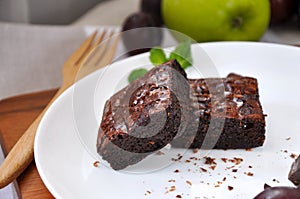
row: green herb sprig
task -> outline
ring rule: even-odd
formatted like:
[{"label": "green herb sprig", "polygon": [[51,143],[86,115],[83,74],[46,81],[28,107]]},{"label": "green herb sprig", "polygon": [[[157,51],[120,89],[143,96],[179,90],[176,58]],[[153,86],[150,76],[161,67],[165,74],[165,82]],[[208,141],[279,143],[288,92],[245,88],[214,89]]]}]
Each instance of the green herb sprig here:
[{"label": "green herb sprig", "polygon": [[[191,42],[192,41],[188,40],[181,43],[170,53],[169,57],[167,57],[164,51],[159,47],[155,47],[150,50],[150,54],[149,58],[152,64],[155,66],[159,65],[171,60],[176,59],[179,63],[183,69],[185,69],[192,65],[193,59],[192,61],[191,46]],[[147,73],[147,69],[143,68],[138,68],[140,69],[136,69],[131,72],[128,78],[128,82],[130,83],[139,78],[143,76]]]}]

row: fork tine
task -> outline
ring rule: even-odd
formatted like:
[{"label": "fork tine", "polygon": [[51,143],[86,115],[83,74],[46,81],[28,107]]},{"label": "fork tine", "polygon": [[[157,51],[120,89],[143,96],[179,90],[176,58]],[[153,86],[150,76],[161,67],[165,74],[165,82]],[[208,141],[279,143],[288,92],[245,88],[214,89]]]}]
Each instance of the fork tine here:
[{"label": "fork tine", "polygon": [[67,62],[68,62],[69,65],[71,61],[72,63],[73,61],[73,65],[77,65],[85,55],[86,54],[88,49],[92,43],[94,39],[97,34],[97,31],[95,31],[92,35],[87,38],[81,45],[69,58]]},{"label": "fork tine", "polygon": [[107,31],[107,30],[104,29],[99,37],[95,42],[93,46],[92,45],[91,50],[100,44],[103,40],[105,35],[106,35]]},{"label": "fork tine", "polygon": [[111,63],[112,60],[114,56],[116,50],[120,35],[118,34],[116,38],[114,36],[114,31],[111,31],[109,35],[106,40],[104,40],[102,44],[101,42],[103,39],[105,34],[107,34],[106,32],[102,34],[98,40],[97,39],[97,43],[102,45],[93,46],[95,47],[89,51],[90,55],[81,63],[83,63],[80,68],[78,72],[76,77],[76,81],[96,70]]},{"label": "fork tine", "polygon": [[[111,32],[108,38],[109,39],[104,40],[102,44],[101,45],[97,45],[91,50],[92,56],[87,60],[86,61],[84,64],[85,65],[89,65],[89,67],[94,66],[95,66],[99,59],[100,58],[101,58],[103,53],[104,53],[107,48],[108,44],[109,44],[110,40],[109,40],[112,34]],[[99,38],[99,42],[98,44],[102,43],[101,42]]]},{"label": "fork tine", "polygon": [[75,63],[78,65],[82,65],[84,61],[85,62],[86,62],[84,58],[85,58],[86,58],[88,54],[92,52],[95,47],[96,47],[102,42],[107,31],[104,29],[97,40],[90,45],[84,54],[84,57],[83,56],[80,60],[80,62]]},{"label": "fork tine", "polygon": [[104,57],[100,60],[99,61],[96,66],[96,69],[98,69],[111,63],[115,54],[116,50],[118,46],[119,38],[120,40],[121,33],[118,33],[114,36],[112,33],[109,39],[110,40],[111,40],[113,36],[114,37],[114,41],[113,42],[103,56]]},{"label": "fork tine", "polygon": [[95,66],[95,70],[107,65],[107,64],[111,63],[115,53],[119,39],[120,34],[118,32],[117,36],[114,36],[114,31],[111,31],[110,35],[109,36],[105,41],[104,45],[99,50],[95,49],[96,52],[94,53],[97,54],[93,56],[94,60],[92,63],[88,63]]}]

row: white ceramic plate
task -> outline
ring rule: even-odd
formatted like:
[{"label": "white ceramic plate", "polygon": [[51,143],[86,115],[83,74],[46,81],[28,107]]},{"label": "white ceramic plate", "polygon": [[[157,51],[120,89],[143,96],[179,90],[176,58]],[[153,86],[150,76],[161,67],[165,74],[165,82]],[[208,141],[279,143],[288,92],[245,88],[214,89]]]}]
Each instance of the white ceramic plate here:
[{"label": "white ceramic plate", "polygon": [[[264,146],[250,151],[242,150],[220,150],[206,151],[210,157],[214,158],[217,164],[214,170],[204,163],[203,159],[184,162],[187,158],[200,156],[200,152],[188,151],[180,161],[154,172],[135,174],[115,171],[103,165],[96,167],[92,165],[97,159],[95,143],[104,102],[117,89],[118,85],[110,84],[100,84],[104,77],[113,80],[127,75],[128,72],[137,66],[149,65],[148,56],[144,54],[117,62],[110,66],[111,71],[100,70],[92,74],[65,92],[49,109],[42,120],[38,130],[35,142],[35,160],[40,174],[46,186],[55,197],[60,198],[159,198],[176,198],[177,194],[184,198],[252,198],[262,190],[264,183],[274,186],[292,185],[287,178],[290,167],[294,159],[289,155],[300,153],[300,96],[299,92],[300,78],[300,69],[299,64],[300,48],[273,44],[238,42],[221,42],[217,43],[209,43],[201,45],[212,59],[222,77],[231,72],[254,77],[258,79],[262,105],[267,116],[266,132],[267,138]],[[225,162],[221,158],[233,159],[236,157],[244,160],[238,165],[229,161]],[[195,60],[201,58],[193,56]],[[85,129],[86,135],[81,133]],[[228,186],[234,188],[229,191]],[[206,169],[207,173],[200,169]],[[179,173],[173,172],[178,169]]]}]

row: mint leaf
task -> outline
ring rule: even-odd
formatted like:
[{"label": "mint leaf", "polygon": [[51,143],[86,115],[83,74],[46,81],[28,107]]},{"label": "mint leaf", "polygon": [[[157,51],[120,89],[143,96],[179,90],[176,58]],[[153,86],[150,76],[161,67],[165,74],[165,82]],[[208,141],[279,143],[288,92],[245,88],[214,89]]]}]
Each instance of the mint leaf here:
[{"label": "mint leaf", "polygon": [[160,64],[164,63],[170,60],[175,59],[179,62],[183,69],[185,69],[190,66],[192,65],[191,45],[191,41],[189,40],[186,41],[181,43],[176,47],[174,51],[171,52],[169,58],[167,58],[164,52],[161,48],[156,47],[151,49],[150,52],[150,57],[149,57],[152,64],[156,66]]},{"label": "mint leaf", "polygon": [[183,69],[185,69],[192,65],[193,59],[192,61],[191,48],[191,41],[189,40],[186,41],[181,43],[177,46],[175,50],[171,52],[169,59],[169,60],[174,59],[175,59],[179,62]]},{"label": "mint leaf", "polygon": [[[157,47],[151,49],[150,51],[150,55],[149,57],[152,64],[156,66],[164,63],[170,60],[175,59],[179,62],[182,68],[185,69],[192,65],[193,59],[192,61],[191,48],[191,42],[192,41],[188,40],[186,41],[181,43],[176,47],[174,51],[171,52],[169,58],[167,58],[165,53],[161,48]],[[139,78],[145,75],[148,71],[148,70],[143,68],[139,68],[132,71],[128,77],[128,82],[130,83]]]},{"label": "mint leaf", "polygon": [[128,77],[128,82],[130,83],[139,78],[145,75],[148,71],[149,70],[142,68],[138,68],[140,69],[136,69],[132,71],[131,71],[130,75]]},{"label": "mint leaf", "polygon": [[149,56],[151,63],[152,61],[152,64],[156,66],[160,64],[165,63],[167,61],[168,61],[164,52],[161,48],[155,47],[157,48],[152,48],[150,51],[150,58]]}]

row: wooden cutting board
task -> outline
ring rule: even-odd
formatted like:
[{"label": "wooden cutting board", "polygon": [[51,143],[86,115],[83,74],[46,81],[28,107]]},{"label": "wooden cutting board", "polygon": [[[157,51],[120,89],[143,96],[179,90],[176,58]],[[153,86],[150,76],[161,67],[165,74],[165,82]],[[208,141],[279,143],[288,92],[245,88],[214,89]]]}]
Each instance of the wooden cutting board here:
[{"label": "wooden cutting board", "polygon": [[[53,90],[45,91],[23,95],[10,98],[6,99],[0,101],[0,135],[3,139],[4,147],[6,151],[10,151],[13,146],[29,126],[48,103],[54,95],[58,89]],[[37,171],[36,167],[35,162],[32,162],[22,175],[17,179],[22,197],[24,199],[52,199],[54,198],[47,189],[43,183]]]}]

